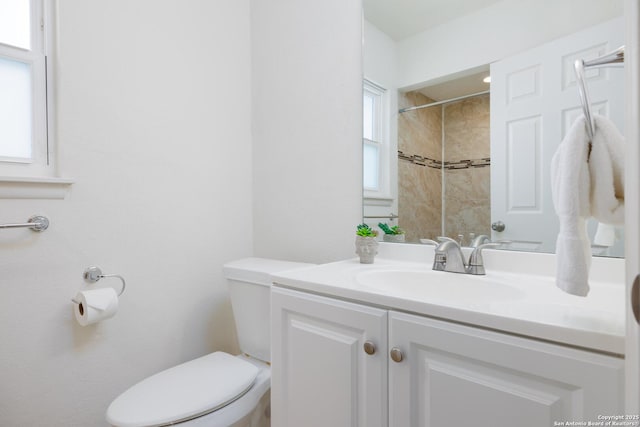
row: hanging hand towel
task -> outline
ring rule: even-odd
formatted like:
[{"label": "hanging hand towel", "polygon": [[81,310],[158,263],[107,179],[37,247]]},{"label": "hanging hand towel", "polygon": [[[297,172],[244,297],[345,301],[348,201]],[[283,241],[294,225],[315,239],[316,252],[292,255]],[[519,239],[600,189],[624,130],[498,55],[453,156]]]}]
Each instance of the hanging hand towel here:
[{"label": "hanging hand towel", "polygon": [[616,225],[624,225],[624,138],[612,122],[605,117],[595,114],[594,119],[595,129],[589,161],[590,184],[591,192],[590,197],[591,215],[602,223]]},{"label": "hanging hand towel", "polygon": [[585,296],[589,293],[588,274],[591,262],[591,255],[590,244],[586,229],[586,221],[590,214],[590,180],[588,164],[588,139],[585,117],[580,117],[573,124],[552,158],[551,169],[551,180],[552,198],[559,221],[560,226],[556,244],[556,283],[559,288],[571,294]]},{"label": "hanging hand towel", "polygon": [[604,223],[600,222],[597,226],[596,232],[593,239],[593,244],[602,246],[609,247],[614,246],[616,239],[617,235],[616,230],[614,225]]}]

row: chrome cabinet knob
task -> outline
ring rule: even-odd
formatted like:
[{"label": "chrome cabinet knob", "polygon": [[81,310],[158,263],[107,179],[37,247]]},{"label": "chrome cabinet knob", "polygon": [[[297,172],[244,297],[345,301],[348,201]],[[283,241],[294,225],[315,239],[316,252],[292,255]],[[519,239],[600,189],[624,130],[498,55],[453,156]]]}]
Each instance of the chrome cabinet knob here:
[{"label": "chrome cabinet knob", "polygon": [[371,341],[366,341],[364,344],[364,350],[366,354],[371,355],[375,354],[376,349],[375,344]]},{"label": "chrome cabinet knob", "polygon": [[403,356],[402,352],[399,348],[395,347],[390,350],[390,356],[393,361],[398,363],[402,361],[403,360]]},{"label": "chrome cabinet knob", "polygon": [[497,222],[493,222],[491,225],[492,230],[499,232],[501,232],[505,230],[506,226],[502,221],[495,221]]}]

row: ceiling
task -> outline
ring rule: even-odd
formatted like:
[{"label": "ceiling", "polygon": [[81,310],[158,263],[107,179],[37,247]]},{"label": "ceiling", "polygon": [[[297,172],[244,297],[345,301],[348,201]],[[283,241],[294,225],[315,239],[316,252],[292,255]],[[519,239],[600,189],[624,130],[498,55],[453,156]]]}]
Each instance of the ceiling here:
[{"label": "ceiling", "polygon": [[488,68],[487,70],[446,81],[421,88],[418,91],[435,101],[441,101],[462,96],[473,94],[490,90],[490,84],[483,82],[483,79],[489,75]]},{"label": "ceiling", "polygon": [[396,42],[442,24],[464,15],[472,13],[503,0],[363,0],[365,18],[379,29],[391,37]]}]

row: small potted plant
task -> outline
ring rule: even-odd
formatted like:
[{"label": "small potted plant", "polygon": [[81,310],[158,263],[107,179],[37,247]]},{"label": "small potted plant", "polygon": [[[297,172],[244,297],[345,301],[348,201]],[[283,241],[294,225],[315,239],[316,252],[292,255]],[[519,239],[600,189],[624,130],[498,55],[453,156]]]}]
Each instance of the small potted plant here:
[{"label": "small potted plant", "polygon": [[356,252],[360,258],[360,262],[364,264],[372,264],[377,253],[377,249],[378,243],[376,238],[377,234],[377,231],[372,229],[369,225],[363,223],[357,226],[356,237]]},{"label": "small potted plant", "polygon": [[385,223],[379,223],[378,225],[384,232],[383,240],[386,242],[392,242],[401,243],[405,242],[405,231],[398,226],[394,226],[390,227]]}]

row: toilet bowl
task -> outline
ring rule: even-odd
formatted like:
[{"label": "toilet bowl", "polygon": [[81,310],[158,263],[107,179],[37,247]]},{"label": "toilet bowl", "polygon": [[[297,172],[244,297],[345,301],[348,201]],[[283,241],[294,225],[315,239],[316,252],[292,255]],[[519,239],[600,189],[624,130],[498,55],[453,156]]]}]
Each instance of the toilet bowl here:
[{"label": "toilet bowl", "polygon": [[215,352],[168,369],[145,379],[128,389],[114,400],[107,410],[106,417],[110,425],[118,427],[142,427],[176,425],[183,427],[270,427],[270,329],[270,274],[311,265],[307,264],[256,258],[246,258],[225,264],[224,272],[228,282],[240,348],[243,354],[235,356],[222,352]]}]

